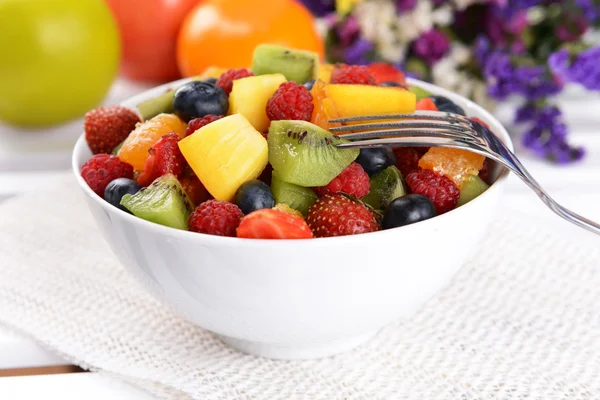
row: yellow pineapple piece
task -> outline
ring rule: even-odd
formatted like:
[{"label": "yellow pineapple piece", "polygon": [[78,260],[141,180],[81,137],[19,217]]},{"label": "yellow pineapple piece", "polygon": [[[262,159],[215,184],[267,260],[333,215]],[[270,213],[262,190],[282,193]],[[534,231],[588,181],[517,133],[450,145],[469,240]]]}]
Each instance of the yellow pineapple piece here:
[{"label": "yellow pineapple piece", "polygon": [[432,170],[445,176],[452,181],[461,189],[466,179],[473,175],[477,175],[483,166],[485,157],[476,153],[470,152],[465,150],[437,147],[431,147],[429,151],[419,160],[419,168]]},{"label": "yellow pineapple piece", "polygon": [[264,132],[269,128],[270,121],[266,113],[266,106],[268,101],[281,84],[287,81],[283,74],[268,74],[267,75],[253,76],[233,81],[233,87],[229,97],[229,110],[228,114],[242,114],[259,132]]},{"label": "yellow pineapple piece", "polygon": [[206,68],[203,72],[198,78],[203,80],[205,79],[214,78],[218,79],[222,74],[228,70],[227,68],[222,68],[214,66],[211,66]]},{"label": "yellow pineapple piece", "polygon": [[324,89],[327,98],[331,100],[335,106],[335,108],[340,117],[347,117],[401,113],[411,113],[415,111],[416,103],[416,98],[415,94],[406,90],[393,87],[386,87],[365,85],[345,84],[327,84]]},{"label": "yellow pineapple piece", "polygon": [[149,155],[148,151],[161,137],[173,131],[178,134],[180,138],[184,137],[187,126],[186,123],[173,114],[167,114],[163,113],[137,125],[135,130],[130,133],[119,150],[117,155],[120,160],[133,166],[134,170],[140,171],[144,169],[145,161]]},{"label": "yellow pineapple piece", "polygon": [[179,148],[190,166],[208,191],[216,200],[231,201],[239,187],[245,182],[257,178],[266,166],[268,161],[268,148],[266,139],[257,131],[242,114],[234,114],[213,122],[201,128],[191,135],[178,142]]},{"label": "yellow pineapple piece", "polygon": [[330,82],[332,72],[335,66],[336,65],[330,64],[321,64],[319,68],[318,75],[318,79],[326,83]]}]

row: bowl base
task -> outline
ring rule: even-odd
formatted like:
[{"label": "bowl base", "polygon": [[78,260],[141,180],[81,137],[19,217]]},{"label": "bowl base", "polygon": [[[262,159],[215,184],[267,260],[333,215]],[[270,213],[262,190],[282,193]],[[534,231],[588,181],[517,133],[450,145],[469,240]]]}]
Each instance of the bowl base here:
[{"label": "bowl base", "polygon": [[362,335],[331,341],[294,344],[286,344],[255,342],[219,335],[218,336],[223,342],[238,351],[248,354],[267,358],[285,360],[296,360],[322,358],[330,356],[350,350],[364,343],[373,337],[378,331],[374,331]]}]

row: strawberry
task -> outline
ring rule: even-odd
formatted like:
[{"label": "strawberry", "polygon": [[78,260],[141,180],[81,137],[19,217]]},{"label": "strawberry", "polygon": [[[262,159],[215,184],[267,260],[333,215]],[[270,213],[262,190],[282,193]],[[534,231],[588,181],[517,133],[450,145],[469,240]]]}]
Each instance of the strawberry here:
[{"label": "strawberry", "polygon": [[403,86],[406,86],[405,76],[403,72],[399,70],[392,65],[382,62],[376,62],[369,65],[368,69],[372,76],[376,78],[376,83],[379,84],[386,82],[394,82],[399,84]]},{"label": "strawberry", "polygon": [[307,218],[307,222],[315,237],[325,237],[351,235],[372,232],[380,229],[374,215],[367,207],[360,203],[353,201],[342,195],[338,194],[330,195],[328,194],[318,199],[316,203],[309,208]]},{"label": "strawberry", "polygon": [[297,239],[312,238],[313,234],[303,218],[293,214],[277,209],[263,209],[252,212],[243,218],[237,230],[237,237],[242,238],[265,239]]},{"label": "strawberry", "polygon": [[421,110],[438,111],[437,107],[431,98],[424,98],[417,101],[416,106],[416,110]]},{"label": "strawberry", "polygon": [[120,106],[114,106],[112,107],[103,107],[92,110],[87,113],[84,118],[84,124],[85,138],[89,147],[93,154],[111,153],[115,147],[122,143],[135,128],[137,123],[141,122],[139,118],[134,112],[127,108]]},{"label": "strawberry", "polygon": [[170,132],[157,141],[149,150],[150,154],[146,160],[144,170],[138,177],[137,182],[143,186],[147,186],[160,176],[171,173],[179,179],[182,175],[186,165],[186,161],[178,147],[179,135],[174,132]]}]

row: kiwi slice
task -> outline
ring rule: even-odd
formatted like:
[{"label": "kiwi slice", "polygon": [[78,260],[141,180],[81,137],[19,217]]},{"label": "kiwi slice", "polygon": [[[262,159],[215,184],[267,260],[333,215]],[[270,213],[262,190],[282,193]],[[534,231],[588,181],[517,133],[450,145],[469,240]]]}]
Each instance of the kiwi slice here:
[{"label": "kiwi slice", "polygon": [[[158,96],[144,101],[140,103],[136,106],[140,113],[144,121],[152,118],[162,113],[168,113],[166,114],[174,113],[173,102],[174,97],[175,93],[178,88],[174,88]],[[199,77],[195,77],[191,80],[203,80]]]},{"label": "kiwi slice", "polygon": [[315,125],[305,121],[293,120],[271,121],[268,136],[268,145],[269,161],[279,178],[283,181],[306,187],[325,186],[353,161],[359,156],[359,149],[355,148],[349,149],[339,149],[334,145],[348,142]]},{"label": "kiwi slice", "polygon": [[466,179],[460,192],[460,196],[456,207],[461,206],[469,202],[479,196],[489,188],[489,185],[485,182],[477,175],[472,175]]},{"label": "kiwi slice", "polygon": [[402,182],[402,175],[396,166],[390,166],[371,177],[370,182],[371,185],[369,193],[364,197],[361,200],[376,210],[385,210],[390,203],[397,198],[405,195],[406,192]]},{"label": "kiwi slice", "polygon": [[424,98],[431,96],[431,93],[426,90],[421,88],[417,86],[410,86],[409,85],[408,90],[416,95],[416,100],[418,101]]},{"label": "kiwi slice", "polygon": [[128,194],[124,195],[120,203],[133,214],[140,218],[163,225],[179,229],[188,230],[188,218],[194,207],[188,196],[175,176],[171,174],[167,174],[156,179],[147,187],[143,188],[134,195]]},{"label": "kiwi slice", "polygon": [[282,181],[278,176],[276,172],[273,172],[271,186],[271,188],[276,204],[285,204],[294,209],[300,211],[304,216],[307,214],[309,207],[313,205],[319,197],[317,195],[312,189],[305,187]]},{"label": "kiwi slice", "polygon": [[288,48],[283,46],[263,44],[256,47],[253,54],[252,72],[256,75],[261,75],[279,73],[283,74],[288,81],[294,81],[300,84],[312,80],[317,79],[318,75],[319,61],[319,57],[317,53],[308,51]]}]

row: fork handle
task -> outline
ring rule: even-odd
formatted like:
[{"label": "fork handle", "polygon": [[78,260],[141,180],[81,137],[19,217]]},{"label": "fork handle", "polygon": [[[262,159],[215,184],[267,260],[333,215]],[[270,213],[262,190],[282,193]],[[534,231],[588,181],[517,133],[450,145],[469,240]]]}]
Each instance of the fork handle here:
[{"label": "fork handle", "polygon": [[597,223],[574,212],[561,205],[552,198],[531,175],[511,151],[502,145],[504,151],[503,158],[499,157],[492,157],[498,162],[509,168],[513,172],[538,195],[538,196],[552,211],[564,219],[595,234],[600,235],[600,224]]}]

